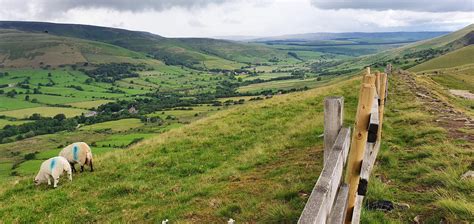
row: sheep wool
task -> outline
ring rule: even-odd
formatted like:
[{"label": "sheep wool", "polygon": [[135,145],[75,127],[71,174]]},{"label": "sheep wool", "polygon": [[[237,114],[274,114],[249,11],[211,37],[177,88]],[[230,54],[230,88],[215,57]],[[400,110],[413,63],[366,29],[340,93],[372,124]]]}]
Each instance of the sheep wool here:
[{"label": "sheep wool", "polygon": [[59,155],[67,159],[67,160],[70,164],[73,171],[73,172],[77,172],[74,166],[74,164],[78,163],[81,167],[81,172],[83,171],[84,167],[84,165],[88,165],[90,168],[92,173],[93,169],[93,158],[91,148],[86,143],[82,142],[77,142],[69,145],[62,149]]},{"label": "sheep wool", "polygon": [[67,172],[70,181],[72,181],[72,172],[71,167],[69,163],[64,157],[58,156],[49,159],[43,162],[37,175],[34,180],[35,184],[38,185],[47,182],[49,186],[50,184],[51,186],[51,178],[53,181],[53,187],[56,188],[59,181],[59,177],[65,172]]}]

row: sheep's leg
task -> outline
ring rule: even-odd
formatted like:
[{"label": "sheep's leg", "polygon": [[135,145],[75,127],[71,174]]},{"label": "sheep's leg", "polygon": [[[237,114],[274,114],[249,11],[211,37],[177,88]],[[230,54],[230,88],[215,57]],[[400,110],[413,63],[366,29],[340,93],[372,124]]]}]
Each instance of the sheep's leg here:
[{"label": "sheep's leg", "polygon": [[70,163],[72,171],[75,173],[77,172],[75,168],[74,163]]},{"label": "sheep's leg", "polygon": [[54,179],[54,188],[56,188],[59,180],[59,177],[55,178]]},{"label": "sheep's leg", "polygon": [[72,181],[72,174],[71,170],[69,170],[67,171],[69,178],[69,180]]},{"label": "sheep's leg", "polygon": [[48,184],[49,185],[51,185],[51,179],[49,175],[47,176]]},{"label": "sheep's leg", "polygon": [[84,165],[81,165],[81,174],[84,170]]},{"label": "sheep's leg", "polygon": [[93,172],[94,171],[93,166],[93,164],[91,160],[90,163],[90,171]]}]

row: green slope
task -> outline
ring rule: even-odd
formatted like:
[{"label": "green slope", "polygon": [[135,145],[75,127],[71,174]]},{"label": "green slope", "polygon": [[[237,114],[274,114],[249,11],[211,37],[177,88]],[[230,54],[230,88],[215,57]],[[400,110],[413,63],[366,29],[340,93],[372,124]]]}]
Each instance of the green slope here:
[{"label": "green slope", "polygon": [[153,56],[170,64],[201,68],[219,68],[211,64],[218,62],[225,65],[234,64],[227,69],[239,68],[243,65],[234,62],[245,63],[257,63],[266,62],[273,57],[288,58],[286,54],[273,49],[260,46],[247,45],[235,42],[203,38],[166,38],[150,33],[103,27],[85,25],[30,22],[0,21],[0,28],[7,29],[14,29],[29,32],[42,33],[47,32],[54,35],[78,38],[102,42],[122,47],[134,51],[145,53]]},{"label": "green slope", "polygon": [[424,63],[417,65],[409,70],[416,72],[432,70],[446,68],[458,67],[459,66],[474,64],[474,45],[470,45],[459,49],[439,57],[435,58]]},{"label": "green slope", "polygon": [[133,62],[137,63],[146,58],[144,54],[131,51],[121,47],[104,43],[67,37],[62,37],[44,33],[31,33],[5,29],[0,29],[0,64],[6,67],[37,67],[50,65],[54,67],[60,65],[82,63],[86,62],[95,63],[122,62]]},{"label": "green slope", "polygon": [[[328,95],[341,95],[345,97],[346,124],[353,124],[359,81],[352,79],[334,85],[304,92],[278,96],[268,100],[250,103],[217,113],[212,116],[157,136],[124,151],[117,151],[96,157],[96,172],[76,174],[72,183],[63,180],[58,189],[53,190],[46,187],[34,187],[29,176],[19,179],[19,183],[7,182],[0,189],[0,216],[4,221],[31,222],[49,221],[54,222],[159,222],[165,219],[173,221],[205,223],[224,222],[232,217],[239,222],[288,223],[296,221],[322,168],[322,138],[318,137],[323,131],[323,98]],[[460,181],[459,176],[469,164],[469,149],[466,142],[450,141],[445,130],[437,126],[431,114],[419,103],[413,103],[413,95],[397,76],[393,76],[390,85],[389,103],[387,104],[382,147],[378,164],[371,180],[367,198],[373,200],[387,199],[410,204],[411,209],[389,213],[364,211],[362,219],[366,223],[409,223],[417,215],[421,215],[427,223],[438,222],[443,217],[449,222],[472,221],[472,183]]]},{"label": "green slope", "polygon": [[[332,65],[327,69],[330,71],[344,70],[352,68],[361,69],[366,66],[383,68],[388,62],[398,67],[407,69],[432,59],[464,47],[470,45],[474,44],[474,24],[471,25],[459,30],[440,37],[435,38],[423,41],[416,42],[399,48],[392,49],[372,55],[366,56],[344,61],[336,65]],[[320,66],[316,64],[315,66]]]}]

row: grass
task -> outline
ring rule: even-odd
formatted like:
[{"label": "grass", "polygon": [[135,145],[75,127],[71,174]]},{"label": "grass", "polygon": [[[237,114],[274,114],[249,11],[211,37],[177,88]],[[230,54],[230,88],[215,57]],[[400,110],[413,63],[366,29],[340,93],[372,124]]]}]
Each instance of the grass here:
[{"label": "grass", "polygon": [[147,133],[133,133],[129,134],[126,134],[122,135],[118,134],[114,135],[111,136],[106,139],[96,142],[97,145],[101,147],[112,147],[116,148],[121,147],[125,147],[134,142],[140,140],[148,138],[154,135],[155,134]]},{"label": "grass", "polygon": [[111,102],[113,102],[110,100],[97,100],[93,101],[87,101],[72,103],[66,104],[73,107],[85,109],[96,108],[101,105],[104,104]]},{"label": "grass", "polygon": [[313,87],[317,85],[323,81],[317,81],[316,78],[309,78],[311,79],[299,80],[289,80],[273,81],[261,83],[253,84],[245,86],[239,87],[238,90],[240,92],[256,92],[264,90],[280,90],[295,88]]},{"label": "grass", "polygon": [[32,103],[28,101],[26,101],[22,100],[24,99],[6,97],[4,96],[0,96],[0,111],[14,110],[28,108],[40,107],[41,105],[42,104]]},{"label": "grass", "polygon": [[[249,102],[241,106],[215,113],[209,117],[153,137],[125,150],[106,153],[96,159],[97,171],[76,177],[73,183],[62,182],[59,188],[53,191],[43,187],[35,188],[31,183],[31,177],[18,178],[20,182],[1,191],[0,215],[7,221],[37,222],[44,220],[59,222],[66,220],[104,222],[158,222],[165,219],[184,222],[224,222],[230,218],[243,222],[263,222],[280,223],[296,221],[322,168],[322,138],[316,137],[323,132],[323,98],[327,95],[341,95],[345,97],[346,124],[353,124],[359,81],[352,79],[309,91],[278,96],[263,101]],[[363,223],[409,223],[418,214],[425,223],[439,222],[442,217],[449,222],[471,221],[473,181],[462,181],[458,178],[469,166],[472,156],[470,143],[450,140],[444,129],[436,126],[432,115],[427,112],[419,102],[413,101],[413,96],[402,81],[393,75],[390,85],[389,101],[386,107],[382,147],[369,185],[367,199],[375,200],[384,199],[411,204],[410,210],[387,213],[364,210],[362,216]],[[53,212],[60,209],[61,213]]]},{"label": "grass", "polygon": [[133,118],[129,118],[131,119],[124,119],[115,121],[111,121],[100,123],[95,124],[82,127],[81,130],[99,130],[110,129],[113,131],[123,131],[136,128],[144,125],[143,124],[139,119]]},{"label": "grass", "polygon": [[[472,158],[472,143],[464,141],[450,139],[446,130],[434,124],[435,116],[427,112],[421,103],[413,100],[413,96],[406,84],[394,76],[389,87],[389,103],[386,107],[382,145],[377,164],[371,178],[367,196],[367,200],[391,200],[396,202],[407,203],[412,207],[408,210],[389,213],[383,213],[371,211],[364,211],[362,217],[362,223],[404,223],[411,222],[416,215],[425,223],[437,223],[442,219],[446,219],[448,223],[459,223],[463,221],[472,222],[472,216],[466,216],[465,210],[471,209],[472,204],[466,203],[474,199],[471,193],[474,188],[473,181],[460,181],[460,176],[469,169]],[[449,192],[456,197],[451,198],[453,204],[457,205],[457,209],[448,209],[450,203],[445,203],[446,197],[444,192]]]},{"label": "grass", "polygon": [[[239,220],[260,220],[264,222],[281,222],[297,219],[307,198],[294,192],[310,192],[321,168],[322,139],[317,137],[322,131],[322,98],[329,92],[346,96],[349,102],[347,107],[349,114],[353,114],[354,100],[351,89],[356,86],[355,81],[347,81],[340,85],[349,88],[327,87],[316,90],[277,97],[265,101],[249,103],[213,115],[180,128],[171,130],[124,151],[105,154],[96,161],[99,167],[96,172],[75,178],[73,184],[65,182],[55,191],[31,187],[29,179],[21,181],[16,192],[24,196],[35,194],[30,203],[36,205],[35,210],[44,211],[37,215],[30,206],[22,206],[23,198],[11,202],[9,197],[13,192],[8,190],[0,196],[4,201],[14,203],[6,207],[0,204],[0,214],[6,221],[18,215],[17,208],[23,207],[21,221],[38,221],[48,216],[51,221],[69,220],[82,221],[84,216],[68,216],[73,211],[82,210],[87,211],[88,220],[103,221],[142,221],[155,222],[167,218],[172,220],[212,222],[225,221],[230,217]],[[62,213],[53,213],[40,203],[47,199],[49,205],[62,210]],[[71,197],[77,198],[67,206],[62,206],[60,202]],[[93,197],[88,189],[92,182],[94,186]],[[88,194],[87,201],[83,199]],[[314,122],[302,122],[309,120]]]},{"label": "grass", "polygon": [[432,70],[449,68],[469,64],[474,64],[472,59],[472,55],[474,55],[474,48],[473,44],[468,46],[464,47],[457,50],[449,53],[445,55],[435,58],[412,68],[410,70],[415,72],[428,71]]},{"label": "grass", "polygon": [[32,114],[37,113],[44,117],[52,117],[58,114],[63,114],[67,116],[65,117],[72,117],[80,115],[87,112],[87,110],[80,109],[74,108],[52,107],[37,107],[33,108],[29,108],[16,110],[4,111],[0,112],[1,115],[5,115],[6,116],[20,119],[27,118],[32,115]]},{"label": "grass", "polygon": [[25,123],[29,122],[27,121],[13,121],[2,119],[0,119],[0,129],[6,126],[7,125],[19,125]]}]

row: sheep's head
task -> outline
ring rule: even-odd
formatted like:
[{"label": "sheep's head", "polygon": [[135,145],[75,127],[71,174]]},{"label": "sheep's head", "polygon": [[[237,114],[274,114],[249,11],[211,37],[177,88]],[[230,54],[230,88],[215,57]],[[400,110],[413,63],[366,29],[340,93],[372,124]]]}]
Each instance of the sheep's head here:
[{"label": "sheep's head", "polygon": [[37,185],[41,184],[44,180],[45,179],[41,177],[39,173],[35,178],[34,181],[35,185]]}]

